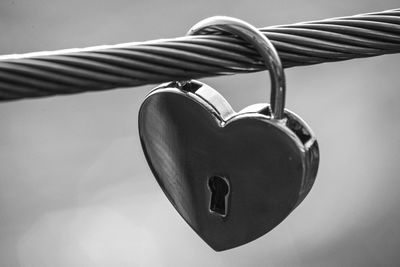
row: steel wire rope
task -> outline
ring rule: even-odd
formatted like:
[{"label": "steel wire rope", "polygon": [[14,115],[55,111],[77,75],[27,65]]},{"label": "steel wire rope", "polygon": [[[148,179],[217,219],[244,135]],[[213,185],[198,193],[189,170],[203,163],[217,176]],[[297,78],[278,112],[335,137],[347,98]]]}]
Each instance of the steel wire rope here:
[{"label": "steel wire rope", "polygon": [[[18,99],[103,90],[124,87],[131,87],[174,80],[178,80],[259,71],[266,69],[263,62],[249,44],[233,36],[221,34],[217,29],[207,31],[204,35],[179,37],[174,39],[163,39],[138,43],[132,43],[55,51],[8,55],[0,56],[0,102]],[[299,23],[266,27],[260,29],[272,42],[278,51],[285,68],[375,56],[400,52],[400,8],[385,11]]]}]

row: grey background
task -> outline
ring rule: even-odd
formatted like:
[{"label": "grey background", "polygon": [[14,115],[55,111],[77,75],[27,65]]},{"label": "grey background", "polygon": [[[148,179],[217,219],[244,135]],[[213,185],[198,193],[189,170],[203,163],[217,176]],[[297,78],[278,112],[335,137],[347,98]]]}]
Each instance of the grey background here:
[{"label": "grey background", "polygon": [[[0,104],[0,266],[293,266],[400,266],[400,210],[398,205],[400,196],[399,158],[400,154],[400,97],[399,54],[291,69],[286,71],[288,82],[287,107],[299,114],[311,125],[319,139],[321,154],[320,169],[315,186],[307,198],[289,218],[267,235],[243,247],[217,254],[203,242],[177,214],[158,187],[142,155],[137,130],[137,113],[144,96],[153,86],[13,102]],[[123,1],[0,0],[0,54],[18,53],[156,39],[183,35],[191,25],[208,16],[219,14],[239,17],[257,26],[266,26],[383,10],[398,7],[399,1],[324,0],[270,1]],[[254,103],[265,101],[267,73],[259,73],[204,80],[222,93],[237,110]]]}]

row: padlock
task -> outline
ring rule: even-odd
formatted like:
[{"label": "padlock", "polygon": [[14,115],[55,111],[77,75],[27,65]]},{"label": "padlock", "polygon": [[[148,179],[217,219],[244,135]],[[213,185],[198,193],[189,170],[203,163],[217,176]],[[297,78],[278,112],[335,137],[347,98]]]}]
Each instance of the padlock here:
[{"label": "padlock", "polygon": [[210,33],[210,29],[227,32],[250,42],[263,58],[271,76],[271,105],[265,103],[252,105],[236,113],[226,100],[215,90],[205,84],[195,80],[185,81],[174,81],[160,85],[147,95],[139,111],[139,131],[142,147],[148,163],[157,181],[173,206],[198,235],[216,251],[221,251],[239,246],[258,238],[274,228],[294,210],[309,192],[316,177],[319,161],[319,148],[314,134],[307,124],[297,115],[284,108],[285,96],[285,78],[282,65],[274,46],[261,32],[251,25],[240,20],[228,17],[214,17],[203,20],[191,28],[189,34]]}]

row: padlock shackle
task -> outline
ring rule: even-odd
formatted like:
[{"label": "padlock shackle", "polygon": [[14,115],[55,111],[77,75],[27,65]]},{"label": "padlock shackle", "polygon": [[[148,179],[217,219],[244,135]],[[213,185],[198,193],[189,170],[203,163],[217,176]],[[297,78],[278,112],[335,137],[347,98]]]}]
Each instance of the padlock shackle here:
[{"label": "padlock shackle", "polygon": [[214,16],[203,20],[194,25],[188,32],[187,35],[194,35],[207,34],[206,28],[212,28],[227,32],[238,36],[239,37],[252,44],[264,60],[265,65],[268,69],[270,74],[271,84],[270,104],[271,106],[271,117],[278,120],[282,119],[284,114],[286,85],[285,87],[285,77],[282,64],[278,54],[274,46],[264,34],[252,25],[244,21],[235,18],[224,16]]}]

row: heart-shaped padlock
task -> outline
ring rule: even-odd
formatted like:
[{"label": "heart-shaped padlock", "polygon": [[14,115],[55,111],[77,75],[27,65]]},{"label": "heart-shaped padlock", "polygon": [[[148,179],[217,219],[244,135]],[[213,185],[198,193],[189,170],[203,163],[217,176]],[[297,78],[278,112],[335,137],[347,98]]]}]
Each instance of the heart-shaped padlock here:
[{"label": "heart-shaped padlock", "polygon": [[303,120],[289,110],[284,109],[285,89],[285,81],[283,69],[277,52],[267,38],[254,27],[240,20],[227,17],[212,17],[197,24],[191,29],[190,34],[198,34],[211,27],[234,34],[252,43],[262,56],[271,75],[271,104],[256,104],[236,113],[222,96],[212,88],[198,81],[172,82],[161,85],[148,94],[140,109],[139,116],[139,132],[145,156],[156,179],[168,198],[180,214],[202,239],[217,251],[229,249],[250,242],[271,230],[286,218],[290,213],[304,198],[310,190],[316,177],[319,160],[318,144],[312,131]]}]

